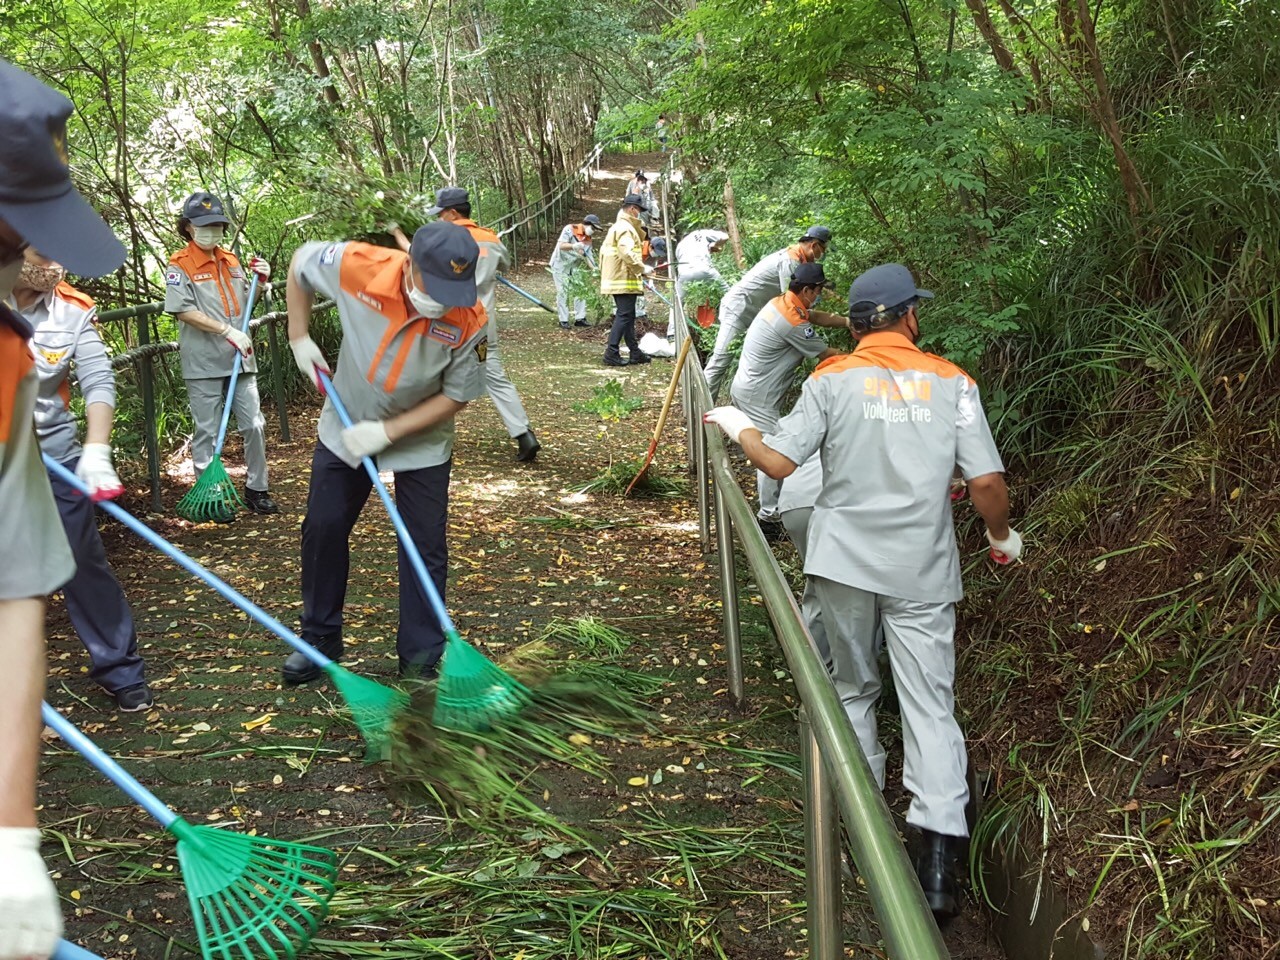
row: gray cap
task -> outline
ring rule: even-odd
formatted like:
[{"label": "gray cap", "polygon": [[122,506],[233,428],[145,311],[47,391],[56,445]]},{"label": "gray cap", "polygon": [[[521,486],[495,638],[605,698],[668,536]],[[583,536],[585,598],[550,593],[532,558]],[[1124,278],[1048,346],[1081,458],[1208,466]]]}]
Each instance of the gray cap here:
[{"label": "gray cap", "polygon": [[600,218],[594,214],[588,214],[583,218],[582,222],[593,227],[598,227],[602,226]]},{"label": "gray cap", "polygon": [[464,227],[445,221],[434,221],[417,229],[411,243],[410,256],[413,262],[424,275],[428,295],[449,307],[471,307],[477,302],[476,265],[480,255],[479,246]]},{"label": "gray cap", "polygon": [[435,192],[435,205],[426,211],[428,216],[436,216],[445,210],[454,208],[463,204],[469,204],[469,192],[464,188],[454,186],[441,188]]},{"label": "gray cap", "polygon": [[624,196],[622,202],[622,206],[634,206],[643,208],[644,204],[643,198],[639,194],[629,193]]},{"label": "gray cap", "polygon": [[916,298],[933,298],[933,292],[917,288],[911,272],[902,264],[890,263],[876,266],[862,273],[851,285],[849,292],[850,313],[864,316],[898,306]]},{"label": "gray cap", "polygon": [[830,244],[832,237],[832,232],[828,227],[820,225],[816,225],[808,228],[801,239],[804,240],[816,240],[826,245]]},{"label": "gray cap", "polygon": [[222,204],[219,198],[211,193],[205,192],[195,192],[184,201],[181,215],[194,226],[201,227],[219,224],[230,225],[231,221],[226,215]]},{"label": "gray cap", "polygon": [[74,187],[69,175],[66,122],[72,111],[72,102],[29,74],[0,59],[0,175],[0,215],[30,246],[80,276],[100,276],[113,270],[125,260],[125,248],[104,221]]},{"label": "gray cap", "polygon": [[831,286],[831,281],[826,277],[823,264],[816,263],[801,263],[796,266],[792,276],[791,285],[796,286],[812,286],[827,287]]}]

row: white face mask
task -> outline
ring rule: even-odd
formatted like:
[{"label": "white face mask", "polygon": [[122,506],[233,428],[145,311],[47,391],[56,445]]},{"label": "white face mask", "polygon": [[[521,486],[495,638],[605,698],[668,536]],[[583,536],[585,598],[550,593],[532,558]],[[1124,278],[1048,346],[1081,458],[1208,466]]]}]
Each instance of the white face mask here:
[{"label": "white face mask", "polygon": [[193,240],[197,246],[206,251],[211,251],[219,245],[225,235],[225,227],[221,225],[211,225],[213,226],[193,227]]},{"label": "white face mask", "polygon": [[18,256],[14,262],[0,268],[0,301],[8,300],[21,273],[25,262],[22,256]]},{"label": "white face mask", "polygon": [[433,319],[443,318],[450,308],[432,298],[426,293],[417,289],[410,280],[406,286],[406,291],[410,301],[419,315]]},{"label": "white face mask", "polygon": [[593,228],[590,224],[584,226],[585,235],[589,237],[593,235]]}]

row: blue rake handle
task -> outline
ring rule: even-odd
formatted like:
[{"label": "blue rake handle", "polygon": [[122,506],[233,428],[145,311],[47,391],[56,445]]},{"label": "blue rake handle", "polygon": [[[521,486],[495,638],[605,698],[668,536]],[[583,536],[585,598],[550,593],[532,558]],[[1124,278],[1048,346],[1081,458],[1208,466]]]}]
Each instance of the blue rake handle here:
[{"label": "blue rake handle", "polygon": [[166,829],[180,818],[75,726],[44,701],[41,709],[44,722],[100,772],[142,807]]},{"label": "blue rake handle", "polygon": [[555,313],[555,311],[540,300],[534,296],[508,280],[503,275],[497,275],[496,280],[548,312]]},{"label": "blue rake handle", "polygon": [[[230,380],[214,451],[215,458],[219,455],[225,441],[236,384],[242,367],[243,357],[237,349]],[[260,280],[260,275],[254,272],[241,320],[240,328],[243,332],[247,332],[250,318]]]},{"label": "blue rake handle", "polygon": [[[394,501],[380,477],[376,465],[371,457],[363,457],[362,463],[387,510],[400,542],[421,585],[446,635],[457,635],[457,630],[434,583],[429,574],[419,551]],[[326,394],[344,427],[351,428],[353,422],[326,372],[317,368],[316,373]]]},{"label": "blue rake handle", "polygon": [[[122,523],[132,531],[252,618],[259,624],[323,669],[335,662],[297,636],[255,603],[216,576],[112,501],[97,501],[97,506]],[[90,491],[79,477],[45,454],[44,463],[51,473],[86,496],[90,496]]]},{"label": "blue rake handle", "polygon": [[669,309],[672,308],[672,304],[670,300],[660,292],[657,289],[651,280],[646,280],[645,285],[648,290],[656,295]]},{"label": "blue rake handle", "polygon": [[61,940],[51,960],[103,960],[99,956],[77,945],[65,940]]}]

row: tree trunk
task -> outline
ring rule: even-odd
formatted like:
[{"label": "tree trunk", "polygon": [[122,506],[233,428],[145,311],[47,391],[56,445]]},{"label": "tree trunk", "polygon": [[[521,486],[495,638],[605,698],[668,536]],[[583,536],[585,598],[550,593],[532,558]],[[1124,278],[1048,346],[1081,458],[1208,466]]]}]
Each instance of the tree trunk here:
[{"label": "tree trunk", "polygon": [[731,177],[726,175],[724,190],[724,202],[727,231],[729,235],[731,247],[738,267],[742,270],[746,266],[737,217],[735,200]]}]

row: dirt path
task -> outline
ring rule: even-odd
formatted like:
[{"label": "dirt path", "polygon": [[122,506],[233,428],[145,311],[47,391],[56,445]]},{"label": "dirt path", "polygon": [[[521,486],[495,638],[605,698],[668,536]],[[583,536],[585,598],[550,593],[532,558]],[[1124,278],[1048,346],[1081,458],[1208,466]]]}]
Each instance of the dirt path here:
[{"label": "dirt path", "polygon": [[[542,802],[550,817],[467,818],[432,804],[409,806],[388,801],[378,768],[362,765],[360,740],[328,683],[290,690],[279,685],[282,645],[115,526],[105,529],[109,552],[134,607],[158,705],[147,715],[119,715],[86,675],[86,659],[57,603],[52,611],[50,699],[189,820],[328,845],[342,857],[341,888],[313,955],[340,957],[645,958],[723,957],[768,960],[804,954],[804,865],[792,693],[781,658],[757,608],[746,615],[750,709],[742,716],[727,709],[714,564],[699,556],[695,510],[689,499],[629,500],[577,492],[612,462],[643,454],[671,370],[670,361],[624,371],[600,366],[603,330],[559,332],[554,318],[504,290],[500,294],[503,356],[544,446],[536,465],[521,465],[489,400],[477,401],[459,419],[451,499],[449,606],[467,639],[501,658],[558,622],[594,617],[632,638],[622,649],[548,641],[562,658],[589,656],[614,663],[655,713],[655,729],[622,742],[596,738],[601,764],[592,769],[531,761],[524,793]],[[109,959],[195,956],[191,922],[171,842],[97,775],[51,738],[45,754],[42,820],[67,915],[68,935]],[[149,518],[163,533],[292,627],[299,611],[298,542],[318,402],[308,399],[294,410],[294,444],[271,444],[273,487],[285,511],[278,517],[243,516],[231,527],[192,527],[170,516]],[[354,535],[345,666],[388,683],[395,677],[396,576],[394,538],[380,505],[371,500]],[[628,173],[645,158],[622,157],[595,182],[583,210],[611,220]],[[644,406],[612,423],[574,408],[611,378]],[[874,923],[865,904],[847,897],[850,956],[876,956]],[[669,476],[681,476],[683,429],[673,416],[658,457]],[[526,259],[520,281],[548,302],[554,294],[546,271]],[[142,472],[135,463],[126,469],[134,510],[145,506]],[[964,946],[955,956],[993,956]]]}]

